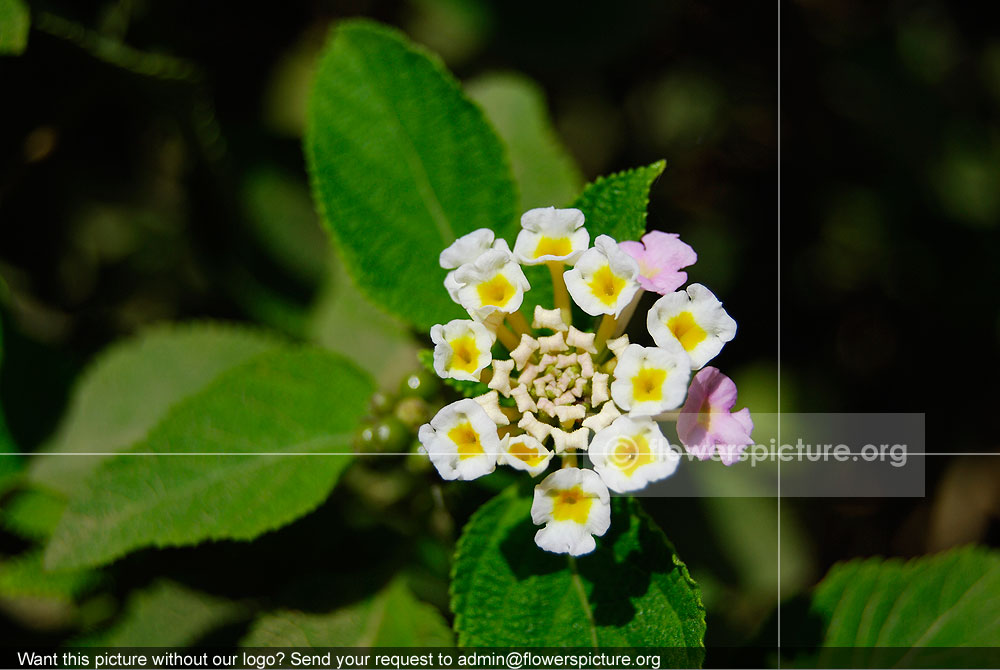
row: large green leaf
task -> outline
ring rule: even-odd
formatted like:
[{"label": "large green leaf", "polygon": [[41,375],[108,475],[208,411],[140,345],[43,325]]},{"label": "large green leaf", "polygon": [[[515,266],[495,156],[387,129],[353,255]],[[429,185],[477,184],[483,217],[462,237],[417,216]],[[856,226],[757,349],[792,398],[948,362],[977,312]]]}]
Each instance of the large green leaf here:
[{"label": "large green leaf", "polygon": [[549,118],[544,93],[536,84],[524,76],[512,73],[492,73],[466,83],[466,90],[471,98],[480,105],[506,145],[520,193],[519,211],[550,206],[562,207],[578,194],[583,186],[583,179],[578,167],[558,138]]},{"label": "large green leaf", "polygon": [[30,15],[27,5],[21,0],[0,0],[0,54],[19,54],[23,52],[27,45],[30,22]]},{"label": "large green leaf", "polygon": [[515,189],[502,145],[478,107],[468,99],[437,59],[406,40],[399,32],[364,20],[340,23],[321,58],[309,106],[306,151],[318,206],[341,250],[350,273],[373,300],[421,329],[463,315],[443,288],[444,271],[438,265],[438,254],[458,236],[483,227],[491,228],[501,237],[512,239],[517,227]]},{"label": "large green leaf", "polygon": [[511,487],[480,508],[469,521],[458,544],[453,571],[452,606],[460,646],[519,646],[527,641],[536,646],[634,647],[639,646],[678,647],[678,661],[690,666],[702,662],[705,613],[697,587],[664,535],[633,498],[615,498],[613,504],[611,528],[598,542],[597,551],[575,560],[543,551],[533,543],[536,530],[530,519],[531,500]]},{"label": "large green leaf", "polygon": [[245,607],[241,604],[196,591],[171,581],[159,581],[144,590],[134,592],[130,597],[121,614],[109,628],[101,632],[72,641],[75,646],[129,647],[177,647],[191,645],[214,629],[245,616]]},{"label": "large green leaf", "polygon": [[572,206],[581,210],[585,216],[587,228],[593,241],[598,235],[606,234],[618,241],[637,240],[645,233],[647,208],[651,186],[665,169],[666,162],[661,160],[648,166],[631,169],[603,177],[588,185]]},{"label": "large green leaf", "polygon": [[309,614],[296,611],[284,611],[262,616],[241,643],[247,647],[279,646],[284,647],[394,647],[417,646],[449,646],[453,644],[452,633],[440,613],[433,607],[416,599],[401,580],[396,580],[373,597],[328,614]]},{"label": "large green leaf", "polygon": [[120,452],[143,438],[174,404],[201,389],[221,373],[279,345],[281,341],[253,330],[215,323],[156,327],[137,337],[111,347],[97,357],[76,385],[67,414],[45,452],[61,455],[39,455],[34,460],[29,477],[38,485],[68,495],[77,490],[80,484],[107,456],[81,456],[76,454]]},{"label": "large green leaf", "polygon": [[852,561],[834,566],[815,590],[810,611],[825,623],[824,648],[815,660],[818,667],[981,667],[974,662],[975,648],[995,647],[1000,637],[1000,552],[970,547],[908,561],[877,558]]},{"label": "large green leaf", "polygon": [[349,461],[351,437],[374,389],[370,379],[342,358],[323,351],[306,349],[266,353],[220,376],[204,390],[180,403],[140,444],[106,462],[71,501],[47,548],[46,561],[50,567],[80,567],[104,564],[140,547],[188,545],[211,539],[249,539],[288,523],[316,507],[328,494]]}]

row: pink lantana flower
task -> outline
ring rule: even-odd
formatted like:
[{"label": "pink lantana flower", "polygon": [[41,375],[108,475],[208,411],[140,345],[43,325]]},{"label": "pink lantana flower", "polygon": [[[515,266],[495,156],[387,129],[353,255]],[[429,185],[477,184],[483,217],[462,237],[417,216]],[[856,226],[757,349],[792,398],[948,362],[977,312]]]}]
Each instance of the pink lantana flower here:
[{"label": "pink lantana flower", "polygon": [[619,247],[638,262],[640,270],[639,282],[642,288],[662,295],[675,291],[687,281],[687,273],[679,270],[694,264],[697,260],[697,254],[689,245],[681,241],[678,234],[653,231],[644,235],[641,242],[627,241],[619,243]]},{"label": "pink lantana flower", "polygon": [[677,427],[678,436],[688,452],[702,460],[710,458],[718,448],[720,458],[725,465],[731,465],[736,462],[747,445],[752,444],[751,434],[753,426],[749,410],[745,408],[733,413],[731,408],[736,404],[737,392],[735,383],[716,368],[710,366],[704,368],[696,374],[690,386],[687,399],[678,418]]}]

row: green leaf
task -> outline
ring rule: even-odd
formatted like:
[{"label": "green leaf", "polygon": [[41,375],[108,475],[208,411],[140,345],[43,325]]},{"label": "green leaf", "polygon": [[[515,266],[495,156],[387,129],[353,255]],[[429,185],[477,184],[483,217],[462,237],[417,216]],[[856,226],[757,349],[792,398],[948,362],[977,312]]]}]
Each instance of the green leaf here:
[{"label": "green leaf", "polygon": [[88,570],[76,570],[53,572],[46,571],[42,564],[42,550],[33,550],[15,557],[0,560],[0,596],[43,598],[69,602],[93,588],[101,579],[99,573]]},{"label": "green leaf", "polygon": [[431,646],[452,646],[453,640],[450,629],[437,609],[417,600],[402,581],[397,579],[373,597],[328,614],[308,614],[296,611],[283,611],[263,616],[254,625],[241,644],[246,647],[279,646],[284,647],[386,647]]},{"label": "green leaf", "polygon": [[21,0],[0,0],[0,54],[20,55],[26,49],[30,24],[30,15],[27,5]]},{"label": "green leaf", "polygon": [[350,460],[350,441],[374,388],[368,377],[340,357],[318,350],[292,350],[266,353],[220,376],[204,390],[180,403],[149,435],[126,454],[115,456],[93,475],[69,505],[46,550],[46,563],[51,567],[81,567],[104,564],[138,548],[189,545],[216,539],[247,540],[292,521],[321,504]]},{"label": "green leaf", "polygon": [[244,605],[192,590],[173,582],[162,580],[141,591],[133,592],[118,619],[105,631],[72,641],[74,646],[128,647],[181,647],[194,644],[214,629],[246,616]]},{"label": "green leaf", "polygon": [[408,372],[414,368],[417,351],[417,345],[408,328],[401,321],[378,308],[360,293],[339,262],[332,264],[330,275],[312,309],[307,329],[310,339],[320,345],[348,356],[358,365],[373,376],[382,388],[392,387]]},{"label": "green leaf", "polygon": [[[143,438],[174,404],[204,387],[221,373],[262,353],[280,347],[280,340],[249,329],[214,323],[158,327],[108,349],[98,356],[76,385],[67,414],[45,452],[61,454],[121,452]],[[35,484],[69,496],[76,491],[83,480],[105,460],[108,456],[40,455],[35,457],[29,476]]]},{"label": "green leaf", "polygon": [[47,539],[55,528],[65,508],[65,501],[59,496],[50,494],[39,490],[30,489],[16,494],[0,510],[0,526],[12,533],[27,540],[42,541]]},{"label": "green leaf", "polygon": [[583,178],[579,169],[557,136],[549,118],[544,93],[537,84],[522,75],[511,73],[492,73],[466,83],[466,90],[469,96],[483,108],[488,118],[506,145],[520,194],[518,211],[550,206],[562,207],[576,196],[583,186]]},{"label": "green leaf", "polygon": [[533,543],[536,530],[530,519],[531,500],[511,487],[480,508],[469,521],[458,544],[453,570],[452,603],[460,646],[519,646],[526,640],[537,646],[565,646],[622,647],[645,646],[678,647],[678,662],[690,667],[701,663],[706,616],[697,587],[663,533],[632,498],[613,498],[611,527],[592,554],[575,559],[544,552]]},{"label": "green leaf", "polygon": [[646,231],[646,217],[650,188],[666,167],[666,162],[661,160],[648,166],[631,169],[599,178],[587,186],[572,206],[581,210],[585,214],[586,224],[592,240],[603,234],[609,235],[617,241],[638,240]]},{"label": "green leaf", "polygon": [[836,667],[846,663],[854,667],[978,667],[960,647],[974,648],[994,647],[1000,636],[1000,552],[969,547],[911,560],[872,558],[835,565],[817,587],[813,596],[811,612],[825,623],[824,649],[816,660],[818,667]]},{"label": "green leaf", "polygon": [[503,148],[480,109],[468,99],[437,59],[409,42],[397,31],[364,20],[340,23],[321,57],[309,107],[306,152],[317,204],[340,249],[350,274],[374,301],[422,330],[464,314],[449,298],[442,284],[446,273],[437,265],[440,252],[457,237],[485,226],[511,241],[517,229],[515,190]]}]

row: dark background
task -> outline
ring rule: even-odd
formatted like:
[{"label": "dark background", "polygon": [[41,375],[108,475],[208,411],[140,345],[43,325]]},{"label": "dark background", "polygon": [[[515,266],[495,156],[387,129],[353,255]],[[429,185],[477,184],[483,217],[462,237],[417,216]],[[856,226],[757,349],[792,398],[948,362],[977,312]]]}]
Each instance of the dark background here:
[{"label": "dark background", "polygon": [[[652,191],[649,226],[680,233],[700,254],[690,278],[710,285],[740,324],[740,333],[717,361],[740,384],[742,404],[761,414],[776,410],[779,332],[782,411],[927,412],[928,451],[996,452],[995,412],[1000,278],[1000,38],[981,5],[937,2],[883,3],[807,0],[781,3],[781,180],[779,260],[778,4],[759,2],[476,3],[469,0],[354,1],[253,6],[195,2],[32,2],[36,22],[25,55],[0,59],[4,121],[0,129],[0,273],[8,288],[2,306],[5,345],[0,397],[17,444],[29,451],[43,443],[60,416],[73,379],[87,360],[110,343],[156,321],[202,318],[258,321],[297,335],[295,315],[310,309],[324,273],[277,261],[251,223],[255,205],[243,186],[255,169],[275,169],[306,184],[299,138],[309,65],[333,19],[360,14],[391,23],[439,53],[460,80],[497,69],[522,71],[544,87],[557,130],[588,178],[666,158],[669,167]],[[970,541],[999,541],[1000,458],[927,456],[928,496],[923,499],[790,500],[782,504],[784,562],[794,574],[780,578],[786,596],[808,587],[836,560],[871,554],[915,555]],[[732,545],[753,541],[716,521],[741,506],[711,510],[695,500],[647,500],[707,592],[710,644],[771,643],[776,559],[774,500],[746,502],[760,514],[745,521],[763,548]],[[67,21],[87,29],[86,38],[75,37]]]}]

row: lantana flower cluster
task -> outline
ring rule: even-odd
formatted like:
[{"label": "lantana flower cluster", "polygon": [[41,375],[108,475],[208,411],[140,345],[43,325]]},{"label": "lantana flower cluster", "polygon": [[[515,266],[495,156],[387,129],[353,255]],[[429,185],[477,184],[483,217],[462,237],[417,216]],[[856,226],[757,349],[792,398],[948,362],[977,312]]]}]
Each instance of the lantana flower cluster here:
[{"label": "lantana flower cluster", "polygon": [[[535,486],[531,515],[539,548],[578,556],[591,552],[610,525],[610,492],[631,493],[674,474],[681,456],[663,434],[657,421],[676,420],[678,436],[688,453],[704,461],[717,453],[725,465],[734,463],[751,440],[752,423],[748,409],[734,412],[736,385],[715,367],[705,367],[735,335],[737,326],[710,289],[696,282],[679,291],[688,278],[683,269],[697,262],[696,253],[675,234],[649,232],[639,241],[618,242],[605,234],[591,240],[581,210],[546,207],[525,212],[513,250],[490,229],[479,229],[458,239],[440,254],[448,294],[471,316],[432,327],[434,371],[442,378],[486,383],[489,392],[449,404],[418,430],[421,448],[445,480],[470,480],[493,472],[498,464],[538,477],[554,469]],[[524,266],[547,265],[553,282],[553,306],[535,306],[530,325],[521,310],[529,286]],[[624,332],[644,290],[662,295],[645,316],[654,347],[631,343]],[[595,319],[579,328],[574,325],[572,304]]]}]

